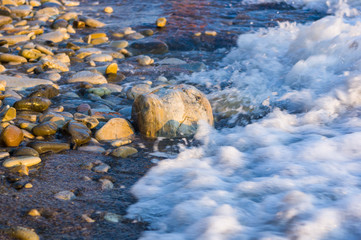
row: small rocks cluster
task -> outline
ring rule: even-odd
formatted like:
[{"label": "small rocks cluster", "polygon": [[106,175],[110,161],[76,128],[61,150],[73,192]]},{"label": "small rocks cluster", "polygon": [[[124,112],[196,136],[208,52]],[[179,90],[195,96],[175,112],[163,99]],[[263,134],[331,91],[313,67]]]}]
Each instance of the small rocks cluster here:
[{"label": "small rocks cluster", "polygon": [[[159,137],[171,138],[193,136],[200,120],[212,125],[213,119],[211,107],[204,94],[194,87],[186,85],[173,85],[164,77],[157,78],[156,83],[140,78],[141,81],[126,80],[127,76],[120,72],[120,68],[129,72],[140,69],[150,69],[156,62],[153,55],[163,55],[168,52],[167,44],[151,37],[157,29],[166,27],[166,18],[159,18],[152,29],[144,29],[136,31],[129,27],[118,29],[106,30],[106,24],[97,19],[82,15],[75,11],[66,11],[67,7],[77,6],[80,2],[59,0],[46,1],[3,0],[0,9],[0,140],[1,146],[0,162],[7,171],[7,180],[17,189],[32,188],[30,175],[41,164],[41,153],[57,153],[71,149],[101,153],[121,158],[133,157],[139,151],[131,145],[138,130],[141,136],[153,139]],[[11,230],[10,234],[19,239],[39,239],[35,232],[26,228],[17,227]],[[98,173],[106,173],[111,167],[103,162],[90,162],[88,169]],[[70,200],[76,196],[70,191],[63,191],[56,194],[55,199]],[[179,59],[161,60],[159,64],[180,66],[187,63]],[[113,189],[113,184],[109,179],[101,179],[102,190]],[[106,7],[103,14],[112,14],[114,10],[110,7]],[[107,218],[114,219],[110,214]]]}]

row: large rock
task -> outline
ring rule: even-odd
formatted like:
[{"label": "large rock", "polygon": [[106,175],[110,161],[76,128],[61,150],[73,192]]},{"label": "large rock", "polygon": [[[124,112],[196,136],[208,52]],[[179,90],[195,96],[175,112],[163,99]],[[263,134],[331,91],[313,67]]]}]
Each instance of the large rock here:
[{"label": "large rock", "polygon": [[69,83],[82,82],[86,82],[92,84],[103,84],[107,83],[107,81],[105,77],[103,75],[96,73],[88,71],[82,71],[75,74],[69,79],[66,81]]},{"label": "large rock", "polygon": [[169,138],[190,136],[195,134],[198,125],[198,121],[202,120],[207,122],[208,124],[213,125],[213,116],[211,106],[205,95],[193,86],[185,85],[178,85],[176,86],[168,86],[154,90],[151,93],[138,96],[134,102],[132,108],[132,117],[142,135],[149,138],[164,137]]},{"label": "large rock", "polygon": [[105,125],[96,132],[95,136],[98,141],[105,141],[118,139],[127,138],[131,137],[134,133],[133,127],[132,126],[126,119],[120,118],[113,118],[108,121]]}]

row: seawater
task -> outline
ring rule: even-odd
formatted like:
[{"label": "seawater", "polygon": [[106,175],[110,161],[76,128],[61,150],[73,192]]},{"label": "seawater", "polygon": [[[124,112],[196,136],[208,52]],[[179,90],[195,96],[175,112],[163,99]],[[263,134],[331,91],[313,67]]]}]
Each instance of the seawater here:
[{"label": "seawater", "polygon": [[235,47],[215,69],[178,77],[180,81],[196,85],[206,89],[214,107],[216,119],[229,123],[217,130],[202,123],[195,137],[202,144],[189,148],[183,148],[176,158],[159,161],[131,190],[139,201],[129,208],[127,217],[149,221],[151,230],[145,232],[141,239],[170,239],[174,240],[199,239],[209,240],[242,239],[282,240],[287,239],[307,240],[326,239],[361,239],[361,51],[361,1],[305,0],[244,0],[243,5],[256,5],[270,3],[284,3],[297,9],[313,9],[325,14],[321,19],[306,23],[282,22],[277,27],[263,28],[240,35]]}]

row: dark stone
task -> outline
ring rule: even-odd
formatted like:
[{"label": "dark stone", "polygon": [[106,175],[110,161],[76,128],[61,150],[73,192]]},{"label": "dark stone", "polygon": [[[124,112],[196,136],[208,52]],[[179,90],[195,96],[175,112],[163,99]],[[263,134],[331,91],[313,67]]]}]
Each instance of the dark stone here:
[{"label": "dark stone", "polygon": [[9,48],[1,46],[0,47],[0,52],[3,53],[9,53]]},{"label": "dark stone", "polygon": [[30,156],[39,157],[39,153],[34,149],[30,147],[21,147],[23,148],[16,149],[14,153],[11,155],[16,156]]},{"label": "dark stone", "polygon": [[30,94],[29,97],[41,97],[50,99],[55,97],[59,94],[59,90],[53,86],[49,85],[42,85],[37,87],[38,89]]},{"label": "dark stone", "polygon": [[138,54],[163,54],[168,52],[168,48],[167,44],[159,40],[151,39],[141,39],[143,40],[139,40],[131,44],[130,47]]},{"label": "dark stone", "polygon": [[18,110],[29,110],[38,112],[42,112],[46,110],[51,104],[51,102],[49,99],[41,97],[32,97],[24,99],[18,101],[14,103],[14,108]]},{"label": "dark stone", "polygon": [[8,43],[7,40],[3,40],[5,39],[1,40],[0,41],[0,46],[2,46]]},{"label": "dark stone", "polygon": [[0,15],[5,16],[10,16],[11,14],[11,10],[8,8],[4,6],[0,6]]},{"label": "dark stone", "polygon": [[66,20],[62,19],[57,19],[59,20],[55,20],[51,26],[53,29],[64,28],[66,28],[68,26],[68,22]]},{"label": "dark stone", "polygon": [[70,148],[70,147],[69,143],[51,142],[32,142],[27,145],[27,146],[32,148],[36,150],[39,154],[48,153],[46,152],[58,153],[65,150],[69,150]]},{"label": "dark stone", "polygon": [[67,131],[71,136],[71,143],[74,144],[74,148],[78,146],[82,145],[90,141],[91,139],[91,131],[82,123],[72,120],[67,124]]}]

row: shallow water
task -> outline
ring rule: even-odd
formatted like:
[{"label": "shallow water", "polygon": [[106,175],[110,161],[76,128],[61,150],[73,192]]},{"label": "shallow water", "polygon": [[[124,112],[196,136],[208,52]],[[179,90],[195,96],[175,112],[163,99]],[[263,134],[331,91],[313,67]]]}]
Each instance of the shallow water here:
[{"label": "shallow water", "polygon": [[[195,138],[203,143],[199,146],[185,148],[174,158],[161,161],[154,167],[134,186],[132,191],[139,201],[128,209],[128,217],[142,219],[151,223],[151,229],[143,234],[144,239],[360,239],[361,207],[359,201],[361,194],[360,147],[361,123],[360,119],[361,101],[361,72],[360,68],[361,56],[358,46],[361,42],[360,3],[356,1],[294,1],[248,0],[238,5],[254,14],[248,14],[256,26],[239,27],[237,45],[217,64],[209,64],[209,70],[177,77],[178,81],[194,84],[206,92],[213,105],[216,120],[222,123],[217,130],[205,125],[200,128]],[[289,16],[287,20],[276,26],[272,20],[265,18],[278,10],[282,18]],[[289,5],[275,4],[283,1]],[[218,28],[228,28],[226,24]]]}]

